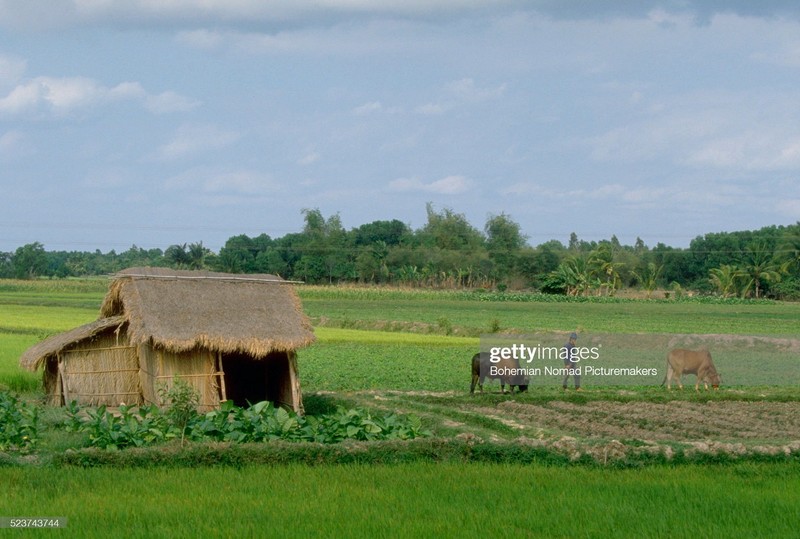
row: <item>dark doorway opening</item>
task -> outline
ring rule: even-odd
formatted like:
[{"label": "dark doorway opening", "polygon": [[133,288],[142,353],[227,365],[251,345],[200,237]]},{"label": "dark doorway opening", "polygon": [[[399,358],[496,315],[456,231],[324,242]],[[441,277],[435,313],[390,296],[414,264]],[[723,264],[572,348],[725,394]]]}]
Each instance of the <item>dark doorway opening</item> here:
[{"label": "dark doorway opening", "polygon": [[276,406],[284,405],[283,393],[289,378],[288,359],[286,353],[270,353],[266,358],[256,359],[244,354],[223,354],[222,359],[222,367],[224,372],[225,386],[227,399],[233,401],[236,406],[244,407],[266,400],[271,401]]}]

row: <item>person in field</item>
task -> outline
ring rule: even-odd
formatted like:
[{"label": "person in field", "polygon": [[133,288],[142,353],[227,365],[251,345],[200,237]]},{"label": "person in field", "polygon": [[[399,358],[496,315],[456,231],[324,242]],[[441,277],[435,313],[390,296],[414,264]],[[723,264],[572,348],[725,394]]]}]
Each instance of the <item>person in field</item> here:
[{"label": "person in field", "polygon": [[567,390],[570,376],[573,376],[575,388],[576,391],[581,391],[581,380],[579,360],[573,356],[573,350],[576,346],[577,334],[573,332],[570,336],[568,341],[564,346],[562,350],[562,356],[565,368],[568,369],[565,374],[562,384],[563,389]]}]

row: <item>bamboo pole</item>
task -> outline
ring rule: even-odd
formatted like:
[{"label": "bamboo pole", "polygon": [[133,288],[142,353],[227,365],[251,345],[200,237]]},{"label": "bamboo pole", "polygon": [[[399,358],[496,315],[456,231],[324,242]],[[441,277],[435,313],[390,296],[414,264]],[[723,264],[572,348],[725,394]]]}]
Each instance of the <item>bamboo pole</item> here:
[{"label": "bamboo pole", "polygon": [[224,373],[222,363],[222,353],[218,351],[216,355],[217,357],[217,368],[219,375],[219,385],[221,393],[221,402],[227,401],[226,386]]},{"label": "bamboo pole", "polygon": [[90,352],[97,351],[120,350],[131,350],[137,348],[134,346],[115,346],[111,347],[103,347],[84,349],[71,349],[63,351],[65,354]]},{"label": "bamboo pole", "polygon": [[116,395],[124,396],[125,395],[139,395],[139,392],[112,392],[108,393],[73,393],[73,395],[81,397],[85,396],[92,397],[102,397]]},{"label": "bamboo pole", "polygon": [[117,278],[122,278],[129,277],[155,279],[174,280],[198,280],[221,281],[236,281],[259,282],[282,284],[304,284],[304,281],[295,281],[279,279],[264,279],[249,277],[240,277],[204,276],[200,275],[196,276],[178,275],[159,275],[137,274],[116,274],[110,276]]},{"label": "bamboo pole", "polygon": [[95,374],[119,373],[126,372],[139,372],[139,368],[135,369],[118,369],[106,370],[84,371],[74,371],[67,373],[70,375]]},{"label": "bamboo pole", "polygon": [[213,372],[209,373],[189,374],[182,374],[162,375],[154,377],[157,379],[163,379],[186,378],[192,378],[205,377],[212,378],[212,377],[224,374],[223,372]]},{"label": "bamboo pole", "polygon": [[68,374],[66,371],[66,364],[63,359],[63,358],[59,353],[58,358],[58,370],[60,374],[62,395],[62,400],[63,398],[66,403],[69,395],[68,391],[67,378]]}]

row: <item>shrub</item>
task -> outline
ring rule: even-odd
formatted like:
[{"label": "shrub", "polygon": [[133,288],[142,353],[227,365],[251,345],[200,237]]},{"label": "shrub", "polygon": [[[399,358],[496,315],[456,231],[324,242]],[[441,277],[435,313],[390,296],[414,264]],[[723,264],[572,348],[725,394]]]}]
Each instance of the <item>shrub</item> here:
[{"label": "shrub", "polygon": [[176,438],[178,434],[178,430],[156,406],[146,405],[137,408],[123,405],[118,408],[116,413],[108,410],[105,405],[95,409],[85,409],[85,418],[78,417],[79,411],[76,405],[72,403],[68,411],[69,417],[68,422],[73,429],[88,434],[88,445],[113,450],[131,447],[139,447]]},{"label": "shrub", "polygon": [[193,386],[182,380],[176,380],[172,386],[168,388],[165,386],[159,388],[159,394],[162,401],[170,403],[166,411],[167,419],[180,431],[181,443],[183,444],[186,432],[190,423],[197,415],[197,408],[199,404],[199,393]]},{"label": "shrub", "polygon": [[219,409],[200,414],[188,407],[189,401],[180,415],[172,408],[163,413],[156,406],[142,406],[137,408],[122,405],[117,412],[111,412],[104,406],[83,411],[73,402],[67,407],[66,430],[88,433],[87,445],[113,450],[131,447],[141,447],[178,438],[201,442],[227,442],[240,443],[267,442],[276,440],[335,443],[347,440],[405,440],[432,435],[429,431],[423,430],[420,419],[415,416],[374,415],[362,409],[346,409],[338,406],[335,412],[318,416],[300,416],[283,408],[276,408],[269,402],[263,401],[246,408],[239,408],[230,401],[223,402]]},{"label": "shrub", "polygon": [[338,406],[334,413],[317,416],[299,416],[282,408],[276,408],[269,402],[260,402],[246,409],[238,408],[228,401],[217,410],[209,412],[191,424],[189,438],[196,441],[249,442],[258,442],[278,440],[336,443],[346,439],[365,440],[411,439],[430,434],[422,430],[421,421],[415,416],[402,417],[392,414],[385,416],[374,416],[362,409],[346,409]]},{"label": "shrub", "polygon": [[35,447],[39,438],[39,411],[37,407],[21,401],[17,397],[6,391],[0,391],[0,452],[10,451],[31,452]]}]

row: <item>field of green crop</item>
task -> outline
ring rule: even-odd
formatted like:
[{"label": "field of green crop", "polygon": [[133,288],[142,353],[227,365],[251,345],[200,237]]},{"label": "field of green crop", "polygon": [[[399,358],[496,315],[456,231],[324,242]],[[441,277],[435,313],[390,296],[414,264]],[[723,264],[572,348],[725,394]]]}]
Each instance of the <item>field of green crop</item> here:
[{"label": "field of green crop", "polygon": [[[104,467],[88,468],[53,464],[78,438],[64,434],[44,435],[37,454],[0,461],[15,464],[0,468],[0,516],[67,516],[72,535],[144,537],[217,536],[543,536],[630,537],[749,536],[794,537],[794,510],[800,500],[800,304],[759,302],[645,301],[563,302],[475,296],[465,293],[300,287],[304,308],[315,324],[318,342],[299,353],[300,378],[309,411],[339,404],[419,415],[435,436],[484,447],[480,463],[412,461],[402,464],[160,466],[154,469]],[[501,331],[525,332],[547,345],[560,346],[568,332],[577,329],[583,346],[598,346],[603,367],[650,366],[660,369],[656,379],[584,377],[585,392],[561,392],[559,379],[536,378],[527,394],[501,395],[497,382],[485,385],[486,394],[469,395],[470,357],[479,348],[480,334]],[[107,281],[0,282],[0,388],[11,388],[33,403],[41,396],[39,373],[22,372],[16,363],[23,350],[47,336],[96,319]],[[659,387],[667,348],[681,346],[709,346],[724,380],[719,392],[669,391]],[[524,464],[514,460],[514,447],[541,449],[582,464]],[[62,412],[53,408],[43,413],[45,425],[56,424]],[[496,448],[500,464],[490,464]]]},{"label": "field of green crop", "polygon": [[573,329],[595,333],[737,334],[749,335],[800,336],[800,308],[797,304],[771,302],[727,303],[694,301],[636,300],[609,301],[604,298],[592,298],[600,301],[523,301],[524,297],[509,295],[509,300],[497,301],[503,295],[494,295],[485,300],[481,296],[462,293],[407,291],[388,291],[352,289],[339,290],[316,287],[301,287],[299,291],[307,314],[318,324],[369,329],[395,329],[408,331],[441,333],[449,327],[453,333],[475,336],[496,331],[512,331],[524,333],[553,331],[570,333]]},{"label": "field of green crop", "polygon": [[[0,469],[4,493],[0,500],[0,515],[67,517],[69,536],[146,538],[163,537],[536,537],[796,537],[796,509],[800,501],[800,477],[797,465],[756,465],[653,467],[640,470],[619,470],[509,465],[408,464],[387,466],[300,466],[226,468],[112,469]],[[41,530],[24,536],[51,536],[54,530]]]}]

